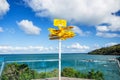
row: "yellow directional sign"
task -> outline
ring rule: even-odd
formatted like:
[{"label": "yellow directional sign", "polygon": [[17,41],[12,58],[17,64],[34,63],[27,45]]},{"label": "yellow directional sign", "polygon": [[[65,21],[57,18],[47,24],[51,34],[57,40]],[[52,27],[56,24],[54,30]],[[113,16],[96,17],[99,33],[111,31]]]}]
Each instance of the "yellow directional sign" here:
[{"label": "yellow directional sign", "polygon": [[49,34],[50,40],[54,40],[58,39],[61,40],[65,40],[69,38],[71,38],[75,36],[75,33],[72,31],[73,27],[71,26],[66,26],[67,22],[66,24],[66,20],[54,19],[54,26],[57,26],[58,27],[57,31],[55,28],[51,28],[47,29],[50,31],[50,36]]},{"label": "yellow directional sign", "polygon": [[66,27],[67,23],[66,24],[66,20],[62,19],[54,19],[54,26],[60,27],[58,26],[65,27]]}]

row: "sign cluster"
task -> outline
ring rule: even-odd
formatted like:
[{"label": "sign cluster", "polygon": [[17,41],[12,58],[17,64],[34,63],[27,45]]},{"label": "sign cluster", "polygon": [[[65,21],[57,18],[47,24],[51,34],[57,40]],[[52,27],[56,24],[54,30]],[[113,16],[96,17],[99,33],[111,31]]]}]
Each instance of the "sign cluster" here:
[{"label": "sign cluster", "polygon": [[65,20],[58,19],[54,19],[54,26],[58,27],[58,29],[52,28],[47,29],[50,31],[50,35],[49,36],[50,38],[48,39],[53,40],[57,40],[55,39],[61,40],[65,40],[69,38],[71,38],[75,36],[75,33],[72,31],[73,27],[71,26],[67,26],[67,21]]}]

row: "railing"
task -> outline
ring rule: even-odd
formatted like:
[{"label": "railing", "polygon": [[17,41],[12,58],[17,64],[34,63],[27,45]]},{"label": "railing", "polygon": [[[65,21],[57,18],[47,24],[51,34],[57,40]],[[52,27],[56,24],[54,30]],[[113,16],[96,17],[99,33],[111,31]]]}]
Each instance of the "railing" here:
[{"label": "railing", "polygon": [[[77,70],[81,70],[85,72],[86,72],[94,68],[94,69],[99,70],[105,72],[105,75],[104,76],[108,76],[109,74],[109,78],[107,77],[106,80],[111,80],[115,79],[116,76],[114,76],[115,75],[117,74],[118,75],[120,71],[119,71],[113,75],[113,73],[111,73],[117,70],[115,70],[117,66],[117,68],[118,71],[118,69],[119,67],[119,70],[120,70],[120,62],[116,59],[106,60],[98,60],[88,59],[90,60],[86,59],[82,60],[77,59],[71,60],[67,59],[63,59],[62,62],[63,62],[62,67],[62,68],[67,67],[73,67]],[[1,64],[4,65],[11,63],[18,63],[22,64],[23,63],[27,64],[30,68],[39,72],[40,70],[40,72],[44,72],[45,73],[52,69],[52,70],[57,68],[58,70],[58,59],[47,59],[49,60],[44,59],[42,60],[29,60],[13,61],[7,61],[4,63]],[[1,75],[4,68],[4,66],[1,66],[1,70],[0,68],[1,73],[0,73]],[[110,66],[111,64],[116,65],[116,67],[112,68],[114,67]],[[45,74],[45,75],[46,76],[48,74]],[[44,77],[47,78],[49,77]]]},{"label": "railing", "polygon": [[5,63],[4,62],[4,58],[0,58],[0,64],[1,62],[0,71],[0,77],[2,73],[4,68]]},{"label": "railing", "polygon": [[116,62],[117,62],[119,69],[120,72],[120,64],[119,59],[118,61],[115,57],[114,59],[109,59],[112,60]]},{"label": "railing", "polygon": [[120,63],[116,58],[115,60],[117,63],[120,69]]},{"label": "railing", "polygon": [[58,59],[50,59],[48,60],[27,60],[15,61],[6,61],[6,63],[19,62],[39,62],[48,61],[46,62],[58,61]]},{"label": "railing", "polygon": [[0,73],[0,77],[4,68],[5,63],[3,61],[1,66]]},{"label": "railing", "polygon": [[[39,71],[42,72],[45,68],[45,70],[50,68],[50,69],[54,70],[51,68],[54,67],[54,69],[58,68],[58,59],[45,59],[41,60],[27,60],[13,61],[6,61],[5,63],[6,65],[12,63],[25,64],[27,64],[29,67],[30,68],[39,72]],[[49,65],[50,64],[52,65]]]},{"label": "railing", "polygon": [[119,68],[119,73],[120,71],[120,64],[119,60],[115,59],[114,59],[117,63]]}]

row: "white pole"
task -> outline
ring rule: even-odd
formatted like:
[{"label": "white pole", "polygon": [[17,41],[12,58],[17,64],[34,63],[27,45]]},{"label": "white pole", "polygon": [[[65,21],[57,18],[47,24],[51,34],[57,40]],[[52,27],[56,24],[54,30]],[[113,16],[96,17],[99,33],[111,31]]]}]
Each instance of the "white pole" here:
[{"label": "white pole", "polygon": [[59,40],[59,80],[61,80],[61,40]]}]

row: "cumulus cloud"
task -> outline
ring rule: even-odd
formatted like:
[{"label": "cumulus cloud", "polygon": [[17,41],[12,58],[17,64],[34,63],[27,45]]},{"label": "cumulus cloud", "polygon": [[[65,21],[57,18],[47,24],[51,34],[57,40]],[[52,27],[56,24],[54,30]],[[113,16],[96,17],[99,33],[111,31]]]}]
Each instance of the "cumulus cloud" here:
[{"label": "cumulus cloud", "polygon": [[77,26],[73,26],[73,31],[78,34],[82,36],[84,35],[83,31]]},{"label": "cumulus cloud", "polygon": [[27,52],[40,52],[53,51],[53,47],[49,47],[37,46],[10,46],[4,45],[0,45],[0,52],[5,53],[9,53],[13,52],[14,53],[25,52],[29,53]]},{"label": "cumulus cloud", "polygon": [[109,42],[111,43],[106,43],[105,46],[106,47],[112,46],[117,44],[119,43],[113,42]]},{"label": "cumulus cloud", "polygon": [[0,28],[0,32],[4,32],[3,28],[1,26]]},{"label": "cumulus cloud", "polygon": [[106,26],[96,26],[96,30],[98,31],[105,32],[109,31],[109,28]]},{"label": "cumulus cloud", "polygon": [[[114,13],[120,9],[120,0],[24,0],[30,8],[34,11],[37,16],[42,17],[58,18],[62,18],[68,20],[70,22],[79,23],[79,24],[81,23],[97,26],[100,24],[104,23],[108,23],[111,24],[110,26],[96,27],[99,31],[120,31],[120,17],[113,15],[111,14]],[[77,30],[77,31],[81,36],[81,34],[83,35],[81,30]],[[111,34],[115,36],[116,34],[118,35],[117,33],[113,33],[115,34]],[[105,35],[109,35],[108,33],[106,34],[105,32]]]},{"label": "cumulus cloud", "polygon": [[81,36],[85,36],[89,34],[91,33],[88,31],[85,32],[80,29],[81,28],[77,26],[73,26],[73,30],[75,33],[80,35]]},{"label": "cumulus cloud", "polygon": [[63,18],[68,20],[69,21],[73,21],[77,22],[81,23],[79,22],[90,24],[95,24],[93,25],[101,23],[103,20],[108,19],[108,17],[112,14],[110,13],[115,12],[119,10],[120,8],[120,0],[24,0],[28,5],[36,14],[37,16],[42,17],[49,17],[47,16],[54,18]]},{"label": "cumulus cloud", "polygon": [[108,26],[106,27],[111,31],[120,31],[120,17],[116,16],[111,16],[113,15],[110,16],[106,18],[105,19],[103,22],[111,24],[112,25]]},{"label": "cumulus cloud", "polygon": [[23,20],[19,22],[16,23],[19,25],[19,26],[25,33],[35,35],[39,35],[41,30],[40,28],[34,25],[32,21],[27,20]]},{"label": "cumulus cloud", "polygon": [[108,25],[96,26],[97,35],[96,33],[97,36],[106,37],[112,38],[115,37],[120,37],[120,34],[116,33],[119,32],[120,32],[120,17],[112,16],[111,17],[107,19],[105,23],[110,23],[110,25]]},{"label": "cumulus cloud", "polygon": [[79,43],[75,43],[69,46],[67,46],[67,48],[73,50],[73,51],[84,52],[90,49],[90,47],[85,45],[80,45]]},{"label": "cumulus cloud", "polygon": [[120,37],[120,35],[116,33],[103,32],[97,32],[97,34],[95,35],[102,37],[109,38]]},{"label": "cumulus cloud", "polygon": [[7,1],[8,0],[0,0],[0,17],[1,17],[6,14],[9,10],[9,6],[10,7]]}]

